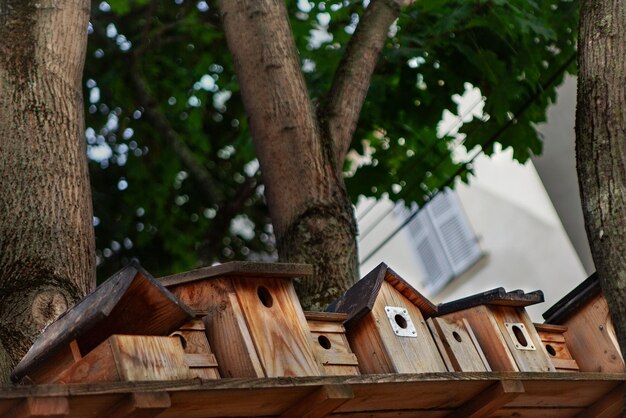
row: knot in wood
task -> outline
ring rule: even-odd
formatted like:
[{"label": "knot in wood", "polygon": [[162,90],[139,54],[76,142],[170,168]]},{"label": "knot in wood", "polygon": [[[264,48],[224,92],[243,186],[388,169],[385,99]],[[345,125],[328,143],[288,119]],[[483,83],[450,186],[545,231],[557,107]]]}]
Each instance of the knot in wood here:
[{"label": "knot in wood", "polygon": [[43,328],[53,322],[63,313],[68,309],[68,302],[66,296],[57,290],[50,289],[42,291],[34,296],[31,308],[33,319],[38,326]]}]

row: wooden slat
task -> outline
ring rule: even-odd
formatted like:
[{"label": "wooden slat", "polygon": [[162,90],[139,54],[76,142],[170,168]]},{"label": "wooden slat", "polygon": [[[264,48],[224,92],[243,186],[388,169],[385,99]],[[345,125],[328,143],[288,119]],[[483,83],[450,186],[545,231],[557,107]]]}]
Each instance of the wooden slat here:
[{"label": "wooden slat", "polygon": [[112,409],[101,416],[101,418],[106,418],[110,417],[123,418],[129,417],[138,418],[151,418],[156,416],[165,410],[171,407],[170,395],[166,392],[159,392],[143,393],[139,392],[128,395]]},{"label": "wooden slat", "polygon": [[184,354],[185,363],[191,368],[208,367],[217,367],[218,364],[213,354],[195,353],[197,354],[189,353]]},{"label": "wooden slat", "polygon": [[[265,377],[288,376],[320,376],[322,372],[315,359],[305,318],[292,283],[284,280],[269,278],[253,280],[247,279],[233,278],[234,289],[258,356],[265,373]],[[260,299],[258,290],[262,287],[268,292],[272,300],[271,306],[265,306]]]},{"label": "wooden slat", "polygon": [[343,404],[354,397],[351,387],[346,385],[329,385],[318,388],[304,398],[299,400],[287,410],[281,414],[281,418],[320,418],[325,417],[331,413]]},{"label": "wooden slat", "polygon": [[522,307],[544,302],[544,297],[543,292],[537,291],[526,293],[520,290],[516,291],[507,292],[502,288],[497,288],[439,305],[437,310],[438,315],[442,315],[483,305],[495,305],[515,307]]},{"label": "wooden slat", "polygon": [[64,417],[70,414],[68,399],[66,397],[30,397],[21,401],[2,416],[6,418],[15,418]]},{"label": "wooden slat", "polygon": [[306,320],[309,321],[336,322],[342,323],[349,318],[347,314],[339,312],[324,312],[308,311],[304,312]]},{"label": "wooden slat", "polygon": [[187,272],[171,275],[157,279],[166,287],[217,277],[227,277],[234,276],[242,278],[247,277],[257,278],[261,277],[284,278],[304,277],[313,275],[313,267],[308,264],[282,263],[264,263],[241,261],[235,261],[227,263],[201,268]]},{"label": "wooden slat", "polygon": [[366,374],[382,374],[393,373],[393,367],[385,351],[381,336],[376,329],[375,320],[372,313],[370,313],[347,329],[347,338],[358,360],[361,373]]},{"label": "wooden slat", "polygon": [[487,417],[517,397],[524,392],[524,385],[519,381],[510,381],[504,380],[493,385],[479,395],[468,402],[452,413],[449,417],[462,418],[474,418]]},{"label": "wooden slat", "polygon": [[620,384],[609,393],[601,397],[600,399],[578,415],[576,416],[580,418],[592,417],[601,418],[616,418],[623,415],[625,408],[626,384]]},{"label": "wooden slat", "polygon": [[475,345],[471,335],[471,329],[468,323],[464,320],[456,321],[444,318],[429,318],[427,322],[434,335],[438,335],[441,344],[440,351],[446,353],[452,364],[454,371],[491,371],[485,359],[481,349],[479,345]]},{"label": "wooden slat", "polygon": [[308,319],[307,321],[310,332],[321,333],[345,333],[345,329],[341,323],[333,322],[328,322],[313,320]]}]

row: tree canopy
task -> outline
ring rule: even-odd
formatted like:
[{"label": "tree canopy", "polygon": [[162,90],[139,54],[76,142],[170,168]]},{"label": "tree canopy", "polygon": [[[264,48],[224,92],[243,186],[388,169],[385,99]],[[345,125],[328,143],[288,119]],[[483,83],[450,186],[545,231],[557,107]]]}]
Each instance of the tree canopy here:
[{"label": "tree canopy", "polygon": [[[273,260],[276,251],[269,217],[263,195],[263,185],[231,57],[224,38],[217,7],[213,2],[184,0],[111,0],[93,3],[85,76],[86,133],[92,185],[100,278],[107,276],[132,256],[138,257],[147,269],[157,275],[233,259]],[[354,203],[361,195],[419,204],[459,175],[466,182],[472,171],[471,164],[454,159],[454,151],[459,147],[493,153],[496,142],[514,149],[514,158],[521,162],[541,152],[541,139],[534,126],[546,118],[546,108],[555,98],[555,90],[575,55],[577,3],[569,0],[532,1],[476,0],[421,0],[405,8],[391,28],[377,64],[344,168],[348,190]],[[311,99],[320,109],[330,98],[332,82],[347,45],[365,11],[369,1],[298,1],[287,1],[291,24]],[[476,87],[483,98],[474,104],[474,113],[462,116],[461,136],[442,135],[438,127],[445,111],[456,115],[459,96]]]}]

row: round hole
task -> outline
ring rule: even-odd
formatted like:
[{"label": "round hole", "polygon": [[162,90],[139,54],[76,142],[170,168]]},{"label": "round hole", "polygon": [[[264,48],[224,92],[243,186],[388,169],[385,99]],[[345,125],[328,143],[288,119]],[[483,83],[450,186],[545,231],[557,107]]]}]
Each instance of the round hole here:
[{"label": "round hole", "polygon": [[320,345],[322,347],[327,350],[329,350],[331,347],[331,343],[329,339],[325,336],[322,335],[318,337],[318,342]]},{"label": "round hole", "polygon": [[528,342],[525,337],[523,332],[519,326],[513,324],[512,329],[514,334],[516,338],[521,346],[526,347],[528,346]]},{"label": "round hole", "polygon": [[257,291],[258,296],[261,302],[264,306],[269,308],[272,307],[273,303],[273,299],[268,289],[262,286],[260,286]]},{"label": "round hole", "polygon": [[398,314],[396,314],[394,318],[398,326],[404,329],[406,329],[408,325],[406,320],[402,315]]},{"label": "round hole", "polygon": [[556,351],[552,345],[548,344],[547,346],[546,344],[546,349],[548,353],[552,356],[556,356]]},{"label": "round hole", "polygon": [[455,330],[452,334],[455,340],[459,342],[462,342],[462,339],[460,335],[459,335]]}]

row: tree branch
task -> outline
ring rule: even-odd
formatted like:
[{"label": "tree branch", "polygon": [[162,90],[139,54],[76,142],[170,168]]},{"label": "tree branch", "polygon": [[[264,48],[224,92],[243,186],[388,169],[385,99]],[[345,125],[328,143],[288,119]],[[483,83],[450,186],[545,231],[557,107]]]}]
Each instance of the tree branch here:
[{"label": "tree branch", "polygon": [[145,111],[145,115],[156,130],[158,131],[178,157],[186,171],[188,171],[199,187],[206,199],[214,203],[218,203],[222,201],[222,193],[215,185],[215,181],[209,172],[186,145],[179,137],[177,132],[173,129],[169,121],[159,109],[157,102],[150,94],[147,84],[141,74],[141,70],[135,60],[133,60],[131,72],[129,71],[129,77],[137,99],[143,106]]},{"label": "tree branch", "polygon": [[414,0],[373,0],[365,11],[350,42],[336,72],[323,115],[326,130],[333,142],[337,170],[341,173],[344,161],[351,142],[376,64],[387,37],[388,29],[397,18],[402,7],[412,4]]}]

